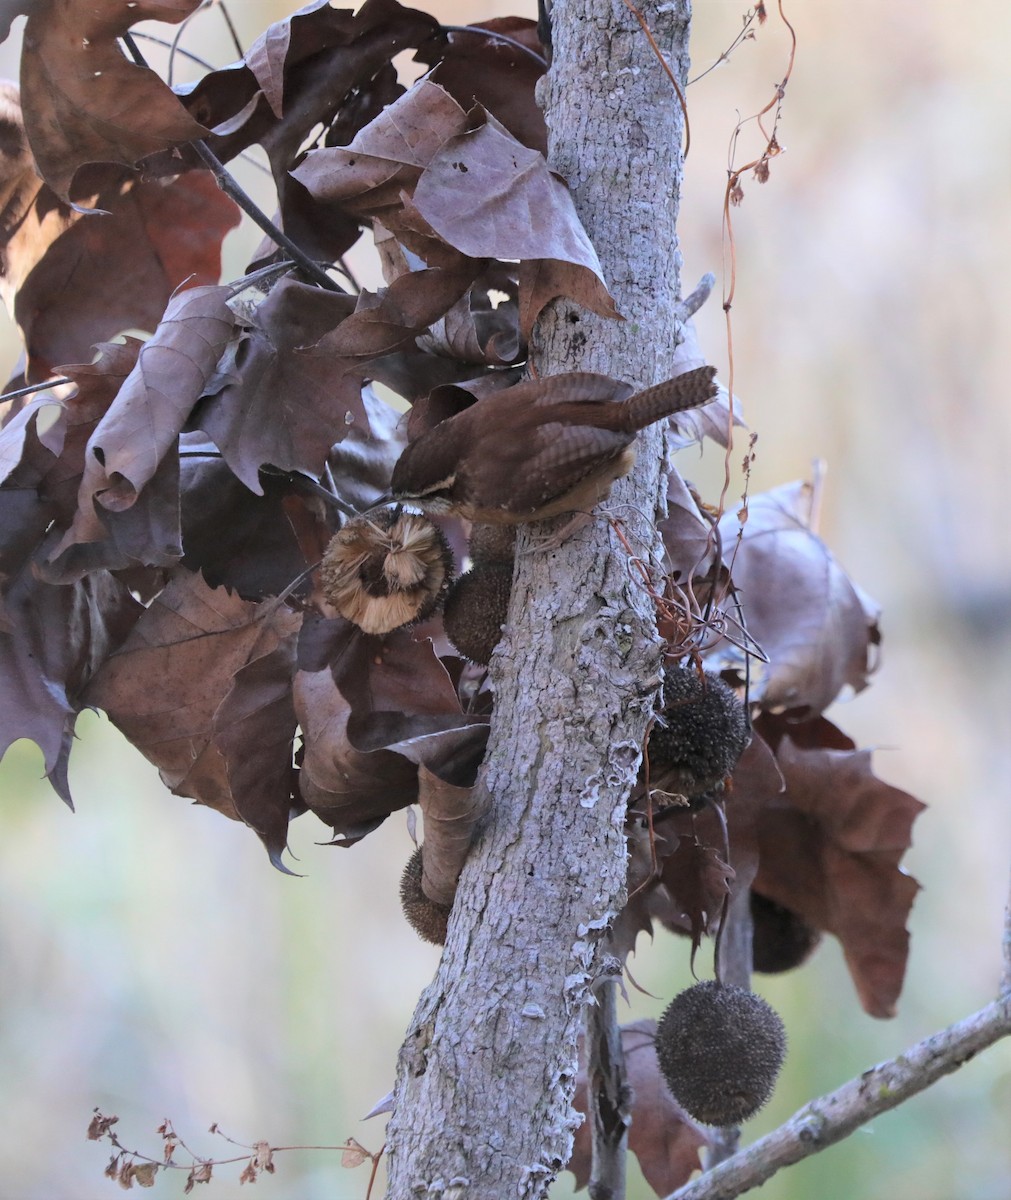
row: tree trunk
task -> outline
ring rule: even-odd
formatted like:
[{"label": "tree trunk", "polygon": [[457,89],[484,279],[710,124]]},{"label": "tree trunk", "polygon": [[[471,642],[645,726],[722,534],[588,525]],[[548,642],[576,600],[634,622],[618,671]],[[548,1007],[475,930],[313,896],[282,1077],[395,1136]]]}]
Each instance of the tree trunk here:
[{"label": "tree trunk", "polygon": [[[394,1111],[388,1131],[389,1195],[393,1200],[541,1198],[571,1153],[577,1036],[607,928],[623,903],[626,872],[624,818],[659,680],[660,650],[652,607],[606,519],[600,515],[553,550],[537,550],[544,526],[521,531],[506,637],[492,664],[497,706],[481,785],[491,794],[491,808],[462,875],[439,972],[421,997],[400,1056]],[[581,367],[644,385],[669,376],[675,346],[679,264],[675,228],[681,173],[682,118],[677,98],[636,19],[614,0],[554,0],[554,60],[543,89],[552,167],[566,178],[625,322],[603,320],[574,305],[555,304],[538,327],[532,357],[540,376]],[[606,508],[626,523],[631,540],[652,548],[663,475],[662,432],[653,428],[641,436],[634,474],[616,485]],[[641,7],[656,40],[684,87],[690,7],[687,0]]]}]

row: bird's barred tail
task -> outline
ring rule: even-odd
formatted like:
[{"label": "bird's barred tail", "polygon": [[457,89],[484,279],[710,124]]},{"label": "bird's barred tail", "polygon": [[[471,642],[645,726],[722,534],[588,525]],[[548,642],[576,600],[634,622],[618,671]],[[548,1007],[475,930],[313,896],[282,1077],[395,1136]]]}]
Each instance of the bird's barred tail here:
[{"label": "bird's barred tail", "polygon": [[681,374],[635,394],[623,403],[628,433],[638,431],[655,422],[681,411],[706,404],[717,396],[718,388],[714,380],[716,369],[711,366],[704,366]]}]

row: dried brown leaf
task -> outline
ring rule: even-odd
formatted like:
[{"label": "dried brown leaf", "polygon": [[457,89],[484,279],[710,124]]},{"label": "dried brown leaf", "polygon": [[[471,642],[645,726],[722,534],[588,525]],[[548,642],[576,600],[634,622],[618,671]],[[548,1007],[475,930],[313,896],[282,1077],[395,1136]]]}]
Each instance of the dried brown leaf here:
[{"label": "dried brown leaf", "polygon": [[[769,710],[789,710],[810,715],[821,713],[847,685],[856,692],[865,687],[873,667],[871,649],[878,639],[875,613],[825,545],[806,525],[810,488],[804,483],[792,483],[750,499],[748,517],[732,567],[734,583],[742,599],[749,633],[761,646],[771,661],[762,677],[752,681],[751,696]],[[737,517],[728,513],[720,523],[725,547],[732,546],[738,532]]]},{"label": "dried brown leaf", "polygon": [[139,181],[116,166],[91,167],[82,173],[72,198],[98,207],[103,212],[86,216],[58,199],[37,174],[24,132],[17,87],[0,82],[0,244],[3,250],[0,285],[5,303],[20,327],[28,355],[27,380],[47,379],[59,363],[85,361],[94,344],[130,328],[154,330],[175,287],[213,284],[219,277],[221,239],[239,220],[239,210],[205,170],[158,181]]},{"label": "dried brown leaf", "polygon": [[211,437],[234,473],[254,494],[264,493],[258,471],[263,464],[319,477],[330,447],[344,437],[355,423],[365,423],[360,380],[343,373],[340,358],[323,348],[313,349],[323,336],[344,322],[354,308],[354,298],[300,283],[290,276],[280,281],[254,312],[255,327],[233,339],[219,365],[217,383],[211,385],[212,394],[202,400],[191,421]]},{"label": "dried brown leaf", "polygon": [[[90,681],[110,654],[123,642],[144,611],[123,584],[105,572],[94,572],[72,586],[57,587],[40,581],[29,562],[5,589],[0,610],[0,756],[19,737],[34,740],[43,752],[47,776],[60,796],[70,804],[67,768],[76,715],[86,704],[85,694]],[[45,555],[44,544],[36,554]]]},{"label": "dried brown leaf", "polygon": [[487,810],[487,795],[473,787],[460,787],[447,783],[431,772],[423,764],[418,767],[419,785],[418,802],[424,816],[424,845],[422,889],[430,901],[446,907],[451,907],[459,877],[468,854],[477,824]]},{"label": "dried brown leaf", "polygon": [[[190,797],[256,829],[274,856],[282,845],[292,794],[284,765],[290,762],[294,723],[283,699],[283,680],[292,667],[283,643],[297,631],[298,618],[275,603],[257,607],[222,589],[212,590],[199,576],[178,568],[163,592],[150,604],[117,654],[107,660],[86,691],[87,702],[101,708],[133,744],[159,768],[162,779],[173,793]],[[256,784],[254,768],[264,775],[264,787]],[[243,753],[253,761],[243,764]]]},{"label": "dried brown leaf", "polygon": [[60,198],[66,201],[77,169],[86,164],[116,162],[131,166],[146,156],[202,137],[207,130],[192,118],[155,72],[129,62],[116,40],[139,20],[153,19],[177,23],[195,9],[201,0],[137,0],[128,6],[117,0],[39,0],[25,26],[21,65],[21,77],[27,135],[41,175]]},{"label": "dried brown leaf", "polygon": [[[233,316],[225,301],[229,292],[226,288],[204,287],[178,293],[170,303],[155,335],[141,348],[136,364],[89,438],[74,522],[55,552],[54,558],[76,542],[102,541],[107,532],[98,509],[120,512],[133,506],[139,494],[160,470],[178,472],[177,437],[217,363],[232,330]],[[161,467],[167,456],[171,459],[167,467]]]},{"label": "dried brown leaf", "polygon": [[395,214],[400,207],[402,189],[411,191],[427,165],[448,139],[466,128],[467,115],[445,90],[423,79],[364,127],[347,147],[327,147],[312,152],[291,174],[317,201],[340,206],[344,211],[357,216],[378,218],[389,228],[395,228],[384,214],[388,210]]},{"label": "dried brown leaf", "polygon": [[814,928],[833,933],[839,938],[863,1008],[874,1017],[893,1016],[904,975],[909,939],[905,924],[919,885],[898,866],[911,841],[912,822],[924,806],[912,796],[879,780],[872,772],[870,751],[798,748],[788,734],[780,739],[776,758],[786,782],[786,792],[759,816],[760,867],[755,882],[756,891],[794,912]]},{"label": "dried brown leaf", "polygon": [[[428,77],[447,91],[467,111],[477,102],[494,115],[510,133],[526,146],[546,154],[547,137],[543,114],[535,99],[535,85],[546,69],[546,64],[502,41],[470,32],[450,31],[447,41],[439,40],[422,46],[414,58],[435,68]],[[537,36],[536,22],[526,18],[507,16],[474,23],[478,28],[496,32],[522,44],[543,57],[544,52]]]},{"label": "dried brown leaf", "polygon": [[328,666],[318,671],[298,671],[294,683],[294,707],[305,740],[298,783],[304,803],[333,829],[338,844],[350,845],[376,828],[391,813],[417,801],[418,784],[417,767],[400,755],[381,748],[366,753],[354,748],[346,734],[351,707],[338,690]]}]

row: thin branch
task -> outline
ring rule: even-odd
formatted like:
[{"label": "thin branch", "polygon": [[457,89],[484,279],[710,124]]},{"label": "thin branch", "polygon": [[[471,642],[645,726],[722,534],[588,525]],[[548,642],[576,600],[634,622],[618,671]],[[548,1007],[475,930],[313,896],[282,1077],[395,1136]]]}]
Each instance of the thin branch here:
[{"label": "thin branch", "polygon": [[[205,165],[214,175],[219,185],[252,220],[264,232],[298,264],[300,269],[319,286],[328,290],[338,292],[343,291],[317,264],[271,221],[242,188],[204,141],[198,139],[189,143]],[[137,65],[150,69],[142,53],[129,33],[123,33],[122,39]]]},{"label": "thin branch", "polygon": [[627,1139],[630,1117],[631,1094],[628,1086],[617,1011],[619,977],[604,978],[594,991],[597,1003],[586,1006],[587,1106],[591,1140],[591,1174],[588,1186],[589,1200],[624,1200],[626,1188]]},{"label": "thin branch", "polygon": [[776,1130],[671,1195],[666,1200],[730,1200],[764,1182],[779,1170],[842,1140],[876,1116],[895,1107],[958,1068],[982,1050],[1011,1033],[1011,992],[1005,991],[1002,997],[965,1019],[921,1041],[896,1058],[875,1066],[831,1093],[808,1103]]},{"label": "thin branch", "polygon": [[1003,968],[1001,980],[1001,995],[1006,999],[1011,996],[1011,888],[1009,894],[1005,914],[1002,942],[1003,958]]},{"label": "thin branch", "polygon": [[521,52],[536,61],[538,65],[546,69],[548,64],[544,57],[521,42],[511,37],[490,29],[472,25],[451,25],[443,24],[442,29],[447,32],[469,33],[497,41]]},{"label": "thin branch", "polygon": [[31,385],[15,390],[0,394],[0,402],[42,391],[73,382],[69,377],[55,377],[44,382]]}]

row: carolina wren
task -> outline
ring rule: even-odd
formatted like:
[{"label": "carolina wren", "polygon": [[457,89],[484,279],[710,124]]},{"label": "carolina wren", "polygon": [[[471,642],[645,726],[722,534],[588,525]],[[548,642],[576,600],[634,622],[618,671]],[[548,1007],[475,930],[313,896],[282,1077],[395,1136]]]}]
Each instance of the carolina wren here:
[{"label": "carolina wren", "polygon": [[594,373],[575,372],[528,381],[485,396],[421,434],[405,448],[393,470],[391,488],[394,499],[413,502],[433,512],[451,513],[476,522],[518,524],[576,511],[588,511],[607,494],[613,482],[631,468],[636,458],[633,444],[636,433],[652,423],[716,398],[715,369],[706,365],[634,394],[631,386]]}]

